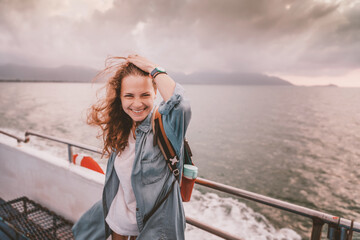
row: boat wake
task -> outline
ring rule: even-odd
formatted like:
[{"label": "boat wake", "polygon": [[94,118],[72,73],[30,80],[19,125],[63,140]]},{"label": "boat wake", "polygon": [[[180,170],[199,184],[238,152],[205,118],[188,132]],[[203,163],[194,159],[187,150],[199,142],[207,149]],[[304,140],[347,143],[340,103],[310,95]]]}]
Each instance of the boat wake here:
[{"label": "boat wake", "polygon": [[[214,193],[206,193],[204,194],[194,188],[190,202],[184,204],[185,211],[186,215],[200,221],[246,240],[278,240],[282,239],[291,240],[298,240],[302,237],[294,231],[287,228],[277,229],[261,214],[256,212],[245,204],[233,198],[223,198]],[[195,227],[187,224],[186,231],[186,239],[213,240],[222,239]]]}]

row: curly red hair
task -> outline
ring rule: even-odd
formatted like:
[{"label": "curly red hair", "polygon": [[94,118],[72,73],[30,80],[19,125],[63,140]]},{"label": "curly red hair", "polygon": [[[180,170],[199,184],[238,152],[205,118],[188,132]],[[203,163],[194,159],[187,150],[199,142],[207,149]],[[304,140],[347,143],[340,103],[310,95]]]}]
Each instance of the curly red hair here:
[{"label": "curly red hair", "polygon": [[[126,62],[122,62],[118,63],[118,60],[124,60],[127,58],[119,57],[111,57],[106,60],[105,69],[100,72],[95,78],[95,80],[105,76],[110,76],[105,86],[106,88],[106,96],[90,107],[87,116],[87,124],[94,126],[99,126],[101,129],[101,133],[96,137],[98,138],[102,137],[104,144],[101,158],[106,154],[109,155],[115,149],[120,152],[124,150],[128,143],[128,139],[133,122],[129,115],[126,114],[122,107],[120,96],[120,94],[122,79],[130,75],[145,76],[149,76],[149,73],[142,70],[132,63]],[[154,81],[153,80],[154,89],[156,89]]]}]

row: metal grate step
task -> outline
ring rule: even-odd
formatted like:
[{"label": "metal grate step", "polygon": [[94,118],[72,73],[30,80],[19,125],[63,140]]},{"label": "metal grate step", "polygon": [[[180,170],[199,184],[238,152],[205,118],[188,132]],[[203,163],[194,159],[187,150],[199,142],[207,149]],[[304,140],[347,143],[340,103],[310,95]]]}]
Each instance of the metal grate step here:
[{"label": "metal grate step", "polygon": [[0,220],[12,229],[16,231],[17,239],[31,239],[67,239],[74,239],[71,229],[73,225],[73,223],[69,221],[31,200],[26,197],[22,197],[6,202],[0,202]]}]

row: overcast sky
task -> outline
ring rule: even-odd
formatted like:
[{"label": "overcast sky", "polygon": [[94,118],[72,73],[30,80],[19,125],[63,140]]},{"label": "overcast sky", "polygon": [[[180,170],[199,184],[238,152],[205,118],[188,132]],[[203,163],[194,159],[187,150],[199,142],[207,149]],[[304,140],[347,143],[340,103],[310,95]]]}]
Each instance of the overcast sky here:
[{"label": "overcast sky", "polygon": [[141,54],[172,71],[189,73],[197,71],[258,72],[281,77],[298,85],[336,84],[342,86],[360,86],[360,0],[331,1],[327,0],[151,0],[0,0],[0,64],[11,63],[48,67],[67,65],[89,66],[99,69],[103,67],[105,58],[110,55],[123,56],[133,53]]}]

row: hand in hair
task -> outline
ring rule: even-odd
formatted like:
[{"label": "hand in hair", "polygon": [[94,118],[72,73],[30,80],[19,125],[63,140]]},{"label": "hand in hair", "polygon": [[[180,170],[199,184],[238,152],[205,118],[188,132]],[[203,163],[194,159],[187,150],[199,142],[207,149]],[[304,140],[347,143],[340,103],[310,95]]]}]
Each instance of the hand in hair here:
[{"label": "hand in hair", "polygon": [[[169,75],[165,74],[158,74],[154,80],[159,91],[164,101],[167,101],[172,95],[174,91],[175,87],[175,82]],[[136,55],[129,55],[126,59],[127,61],[132,63],[137,66],[137,67],[150,74],[153,69],[158,66],[150,61],[144,57]]]},{"label": "hand in hair", "polygon": [[136,55],[129,55],[126,59],[127,61],[132,63],[138,67],[139,68],[146,72],[150,73],[157,65],[153,63],[144,57]]}]

